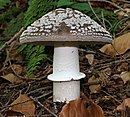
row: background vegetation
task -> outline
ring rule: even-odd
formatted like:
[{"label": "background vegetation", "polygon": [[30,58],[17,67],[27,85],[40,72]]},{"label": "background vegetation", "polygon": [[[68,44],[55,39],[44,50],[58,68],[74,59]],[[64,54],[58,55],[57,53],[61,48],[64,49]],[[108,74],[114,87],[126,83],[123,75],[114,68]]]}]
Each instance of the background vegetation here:
[{"label": "background vegetation", "polygon": [[[17,32],[23,27],[25,27],[25,28],[33,22],[48,12],[59,7],[63,7],[64,8],[69,7],[75,9],[77,9],[83,12],[99,23],[103,26],[109,31],[110,31],[113,36],[115,36],[117,29],[119,29],[122,25],[123,21],[119,21],[116,14],[115,15],[112,11],[97,7],[93,8],[91,5],[86,2],[79,2],[72,0],[26,0],[1,0],[0,3],[0,40],[0,46],[2,46],[4,42],[5,42],[9,39]],[[41,62],[45,59],[46,59],[46,55],[44,53],[44,49],[46,49],[42,46],[30,45],[24,45],[24,44],[19,46],[19,53],[24,53],[24,61],[26,61],[24,65],[27,69],[29,75],[32,75],[33,73]]]}]

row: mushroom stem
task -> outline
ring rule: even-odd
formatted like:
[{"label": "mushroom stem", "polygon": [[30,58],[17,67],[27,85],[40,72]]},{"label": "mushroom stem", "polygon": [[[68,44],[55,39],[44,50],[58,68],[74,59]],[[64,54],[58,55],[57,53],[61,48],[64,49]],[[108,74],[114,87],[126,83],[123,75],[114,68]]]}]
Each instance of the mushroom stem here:
[{"label": "mushroom stem", "polygon": [[53,84],[53,101],[60,101],[62,102],[67,101],[67,102],[74,99],[79,98],[80,94],[80,83],[79,81],[80,79],[85,77],[85,74],[80,72],[79,71],[79,64],[78,47],[76,45],[72,44],[70,45],[62,44],[58,45],[60,44],[56,45],[55,44],[54,50],[53,73],[54,74],[49,75],[48,78],[49,79],[53,81],[54,81]]},{"label": "mushroom stem", "polygon": [[75,80],[77,81],[69,81],[55,82],[54,80],[53,85],[53,102],[70,102],[68,101],[73,100],[80,97],[80,80]]}]

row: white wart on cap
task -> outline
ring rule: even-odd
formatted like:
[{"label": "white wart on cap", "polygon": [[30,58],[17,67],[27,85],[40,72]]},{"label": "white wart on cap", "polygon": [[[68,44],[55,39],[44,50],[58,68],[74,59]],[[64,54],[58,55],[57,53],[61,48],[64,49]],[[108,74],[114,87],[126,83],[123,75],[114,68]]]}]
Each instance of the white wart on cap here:
[{"label": "white wart on cap", "polygon": [[71,8],[62,9],[64,8],[59,8],[48,13],[39,19],[37,20],[29,26],[27,28],[22,34],[20,38],[20,43],[29,43],[42,44],[40,43],[47,45],[54,45],[54,43],[65,42],[75,42],[81,44],[88,44],[93,43],[91,44],[98,43],[111,43],[112,39],[110,33],[89,17],[86,15],[76,10],[70,9]]}]

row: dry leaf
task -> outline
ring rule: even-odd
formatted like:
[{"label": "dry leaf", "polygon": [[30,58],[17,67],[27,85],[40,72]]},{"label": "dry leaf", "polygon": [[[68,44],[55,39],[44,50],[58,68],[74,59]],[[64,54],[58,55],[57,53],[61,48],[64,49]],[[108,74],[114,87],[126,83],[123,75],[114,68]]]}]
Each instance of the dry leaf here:
[{"label": "dry leaf", "polygon": [[123,71],[120,75],[120,76],[122,79],[124,83],[124,84],[128,81],[130,80],[130,72],[126,71],[124,73]]},{"label": "dry leaf", "polygon": [[8,51],[9,51],[9,56],[10,60],[17,61],[21,61],[19,62],[23,61],[24,56],[23,55],[21,52],[20,55],[18,51],[19,43],[16,39],[16,41],[13,41],[10,45],[10,47]]},{"label": "dry leaf", "polygon": [[14,75],[14,74],[11,73],[4,76],[0,76],[5,79],[11,83],[19,83],[23,82],[21,79]]},{"label": "dry leaf", "polygon": [[4,113],[6,114],[5,117],[23,117],[23,114],[19,113],[20,112],[15,112],[11,110],[8,110]]},{"label": "dry leaf", "polygon": [[12,106],[8,109],[14,111],[15,112],[19,112],[25,115],[28,115],[33,116],[35,113],[35,104],[34,103],[28,96],[24,95],[20,95],[10,106]]},{"label": "dry leaf", "polygon": [[[130,50],[130,32],[128,33],[127,33],[123,35],[118,37],[114,40],[113,40],[112,44],[113,42],[114,48],[113,47],[111,44],[107,44],[100,49],[100,51],[112,56],[119,55],[120,54],[124,54],[129,48]],[[116,48],[116,52],[115,50]]]},{"label": "dry leaf", "polygon": [[[87,101],[80,99],[82,98],[78,98],[78,99],[70,101],[69,103],[64,105],[61,112],[60,111],[59,117],[104,117],[103,111],[100,106],[96,105],[92,100],[86,100]],[[90,103],[91,104],[86,103],[89,101]]]},{"label": "dry leaf", "polygon": [[[126,60],[126,62],[121,62],[119,63],[117,68],[117,72],[123,72],[128,71],[129,67],[128,69],[129,65],[129,64]],[[126,52],[125,55],[126,57]],[[124,58],[126,58],[125,56]],[[130,53],[129,54],[130,56]]]},{"label": "dry leaf", "polygon": [[17,64],[13,64],[11,65],[13,69],[17,74],[18,75],[20,75],[22,73],[23,69],[23,67],[21,65]]},{"label": "dry leaf", "polygon": [[124,100],[123,101],[116,109],[118,111],[124,111],[126,107],[126,106],[130,108],[130,98],[127,98]]},{"label": "dry leaf", "polygon": [[[116,13],[121,16],[128,16],[126,13],[120,10],[115,10],[114,13]],[[130,13],[130,8],[125,8],[124,10],[128,13]]]},{"label": "dry leaf", "polygon": [[98,74],[99,77],[95,77],[93,74],[93,76],[89,78],[88,82],[91,95],[92,93],[96,93],[100,91],[101,89],[101,85],[99,84],[103,83],[101,84],[106,84],[107,82],[108,77],[110,76],[112,71],[111,70],[110,68],[106,68],[106,69],[100,71]]},{"label": "dry leaf", "polygon": [[86,56],[85,56],[88,60],[88,62],[91,66],[93,64],[94,58],[94,54],[86,54]]},{"label": "dry leaf", "polygon": [[82,100],[83,99],[79,98],[78,99],[70,101],[69,103],[64,105],[61,112],[60,111],[59,117],[86,117],[85,104]]},{"label": "dry leaf", "polygon": [[90,83],[89,87],[91,95],[93,93],[97,93],[98,89],[100,89],[101,85],[100,87],[99,81],[100,82],[99,78],[95,78],[95,76],[91,76],[93,77],[89,78],[88,83],[89,85]]},{"label": "dry leaf", "polygon": [[90,101],[89,99],[90,105],[87,109],[87,116],[85,117],[104,117],[104,113],[101,107],[96,104],[91,100]]}]

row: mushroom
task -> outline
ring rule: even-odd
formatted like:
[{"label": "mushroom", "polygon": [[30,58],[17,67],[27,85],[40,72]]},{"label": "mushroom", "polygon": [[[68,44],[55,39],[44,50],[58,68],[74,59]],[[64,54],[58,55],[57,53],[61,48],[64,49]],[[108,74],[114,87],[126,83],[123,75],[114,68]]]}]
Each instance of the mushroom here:
[{"label": "mushroom", "polygon": [[53,101],[55,102],[59,101],[61,102],[73,100],[80,97],[80,79],[85,77],[85,74],[80,72],[79,64],[78,47],[79,45],[90,44],[100,44],[111,43],[112,39],[109,32],[107,31],[97,23],[89,17],[86,15],[77,10],[74,10],[70,8],[62,9],[64,8],[59,8],[57,9],[52,11],[43,16],[39,19],[37,20],[29,26],[27,28],[22,34],[20,37],[20,43],[29,43],[38,44],[49,45],[54,46],[53,68],[53,73],[49,75],[48,74],[48,79],[52,81],[53,81]]}]

